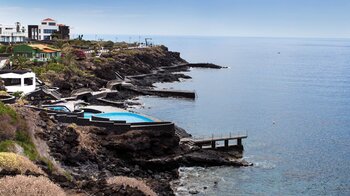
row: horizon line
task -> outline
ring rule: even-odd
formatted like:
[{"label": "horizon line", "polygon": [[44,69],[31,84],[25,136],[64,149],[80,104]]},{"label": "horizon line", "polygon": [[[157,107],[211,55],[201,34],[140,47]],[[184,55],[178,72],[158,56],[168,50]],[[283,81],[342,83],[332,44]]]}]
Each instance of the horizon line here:
[{"label": "horizon line", "polygon": [[350,39],[350,37],[333,37],[317,36],[313,37],[309,36],[269,36],[249,35],[245,36],[241,35],[184,35],[186,34],[180,35],[170,34],[166,35],[162,34],[107,34],[103,33],[99,34],[87,33],[74,33],[71,35],[79,35],[98,36],[114,36],[118,39],[118,36],[149,36],[168,37],[209,37],[236,38],[275,38],[294,39]]}]

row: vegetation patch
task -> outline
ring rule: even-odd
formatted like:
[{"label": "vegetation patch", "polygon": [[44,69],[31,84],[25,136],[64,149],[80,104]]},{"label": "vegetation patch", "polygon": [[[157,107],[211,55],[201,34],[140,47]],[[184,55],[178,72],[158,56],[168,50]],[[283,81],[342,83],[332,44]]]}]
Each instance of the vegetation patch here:
[{"label": "vegetation patch", "polygon": [[0,179],[0,195],[4,196],[23,195],[28,195],[35,196],[33,195],[52,196],[62,196],[66,195],[64,191],[58,186],[45,177],[40,176],[40,177],[27,176],[17,175],[19,176],[11,177],[7,177]]},{"label": "vegetation patch", "polygon": [[0,168],[4,169],[8,171],[18,171],[22,174],[29,172],[41,175],[46,175],[42,170],[31,161],[27,158],[23,156],[14,153],[4,152],[0,152]]},{"label": "vegetation patch", "polygon": [[37,160],[39,157],[38,153],[34,144],[31,139],[30,135],[27,132],[20,130],[16,132],[16,137],[15,139],[18,144],[24,149],[24,154],[31,160]]},{"label": "vegetation patch", "polygon": [[121,186],[128,186],[139,190],[145,194],[146,195],[151,196],[155,196],[157,195],[150,187],[146,185],[143,181],[135,179],[136,178],[131,178],[123,176],[117,176],[115,177],[109,178],[107,181],[108,184],[114,186],[112,185]]},{"label": "vegetation patch", "polygon": [[1,141],[0,144],[0,152],[11,152],[14,147],[15,149],[16,143],[17,142],[10,140],[4,140],[6,141]]},{"label": "vegetation patch", "polygon": [[6,105],[2,102],[0,102],[0,115],[9,115],[13,120],[17,120],[17,115],[15,111],[16,110],[14,110],[10,107]]},{"label": "vegetation patch", "polygon": [[63,64],[59,63],[49,63],[47,64],[42,66],[32,67],[32,71],[37,74],[38,78],[39,77],[43,74],[48,72],[51,71],[55,73],[63,73],[65,69],[65,66]]},{"label": "vegetation patch", "polygon": [[19,118],[15,110],[8,106],[0,102],[0,141],[2,141],[0,144],[0,152],[5,152],[10,151],[9,148],[12,145],[16,144],[20,145],[23,149],[26,156],[31,160],[38,160],[39,156],[35,146],[30,136],[27,131],[27,125],[25,120]]}]

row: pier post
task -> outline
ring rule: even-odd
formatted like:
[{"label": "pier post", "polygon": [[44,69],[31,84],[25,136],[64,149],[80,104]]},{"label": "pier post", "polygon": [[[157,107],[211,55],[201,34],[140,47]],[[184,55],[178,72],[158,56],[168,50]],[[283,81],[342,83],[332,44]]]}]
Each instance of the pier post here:
[{"label": "pier post", "polygon": [[225,148],[229,148],[229,140],[225,140],[224,142],[225,144]]},{"label": "pier post", "polygon": [[211,144],[212,149],[215,149],[216,147],[216,142],[217,141],[213,140],[212,139]]},{"label": "pier post", "polygon": [[240,138],[237,139],[237,144],[238,146],[242,146],[242,139]]}]

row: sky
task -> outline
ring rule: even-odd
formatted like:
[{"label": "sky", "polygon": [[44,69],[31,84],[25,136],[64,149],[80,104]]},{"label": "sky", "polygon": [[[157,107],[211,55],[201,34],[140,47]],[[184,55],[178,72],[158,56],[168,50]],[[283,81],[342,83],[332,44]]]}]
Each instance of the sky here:
[{"label": "sky", "polygon": [[25,25],[32,24],[38,24],[42,19],[50,17],[55,19],[59,22],[71,26],[73,34],[145,35],[205,36],[234,36],[257,37],[310,37],[341,38],[350,38],[350,0],[93,0],[64,0],[56,1],[30,0],[0,0],[0,24],[13,24],[18,21]]}]

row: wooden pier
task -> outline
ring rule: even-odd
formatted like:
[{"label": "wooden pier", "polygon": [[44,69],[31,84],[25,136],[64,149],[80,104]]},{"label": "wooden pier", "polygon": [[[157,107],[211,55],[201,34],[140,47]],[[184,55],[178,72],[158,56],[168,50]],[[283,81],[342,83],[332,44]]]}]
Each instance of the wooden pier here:
[{"label": "wooden pier", "polygon": [[[203,146],[210,146],[211,149],[215,149],[219,146],[217,146],[217,142],[223,141],[224,143],[224,147],[226,148],[230,148],[228,147],[236,145],[238,146],[242,146],[242,139],[245,139],[249,136],[245,135],[238,135],[234,136],[220,137],[215,137],[204,139],[195,139],[193,140],[193,144],[200,147],[201,148],[203,148]],[[230,140],[236,140],[236,143],[234,144],[230,144]]]}]

